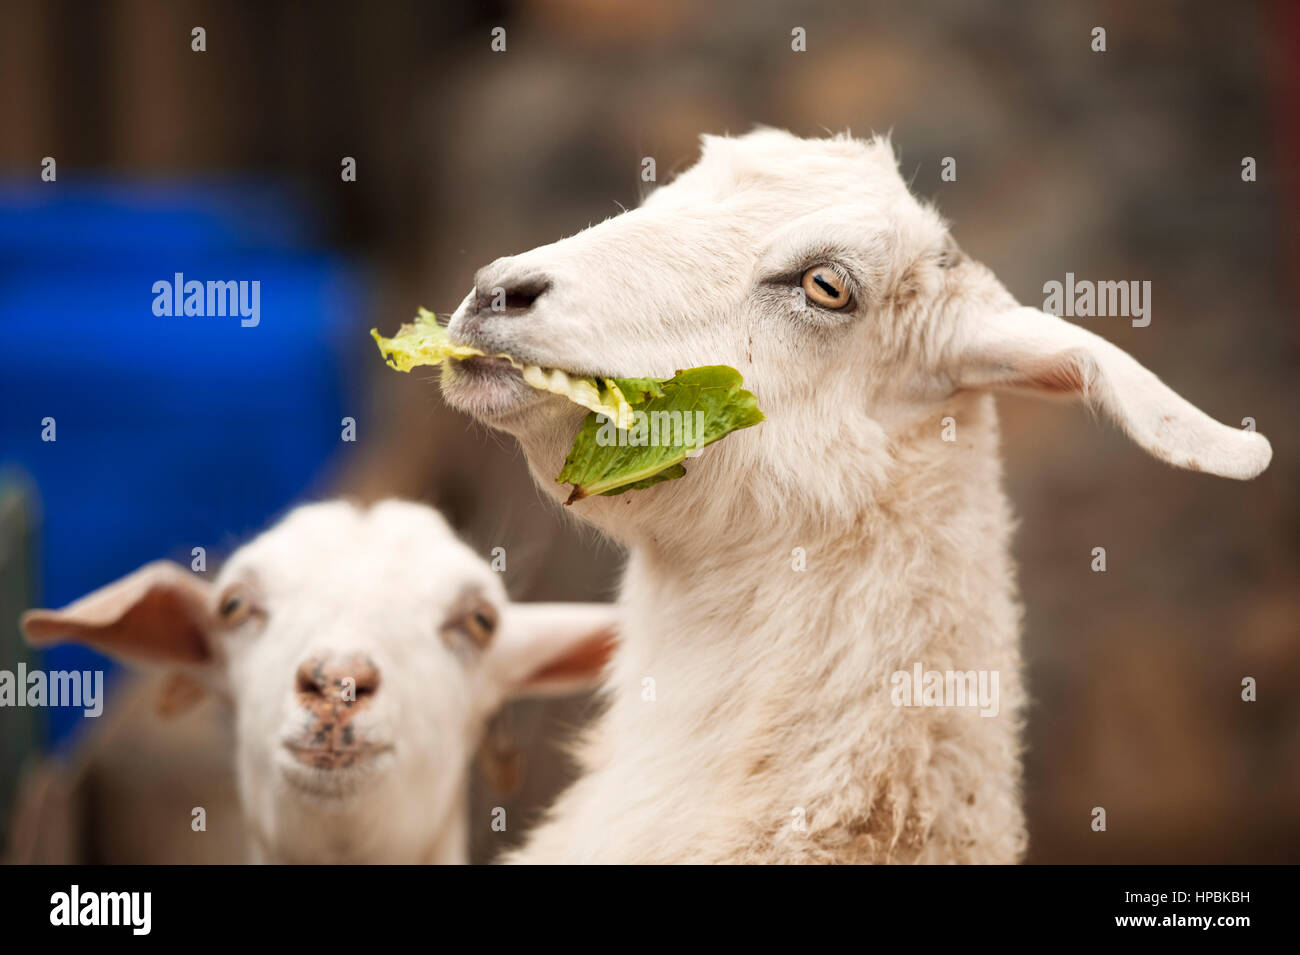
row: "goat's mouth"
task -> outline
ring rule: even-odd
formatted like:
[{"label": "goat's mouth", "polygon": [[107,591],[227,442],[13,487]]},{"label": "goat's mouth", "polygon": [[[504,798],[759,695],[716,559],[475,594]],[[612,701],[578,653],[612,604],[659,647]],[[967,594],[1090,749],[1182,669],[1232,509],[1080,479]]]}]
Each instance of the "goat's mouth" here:
[{"label": "goat's mouth", "polygon": [[375,774],[391,761],[394,748],[391,744],[363,743],[340,747],[309,745],[286,742],[282,750],[286,757],[281,764],[285,778],[295,787],[319,795],[340,795],[359,784],[364,778]]},{"label": "goat's mouth", "polygon": [[[504,426],[525,413],[536,410],[539,406],[550,405],[555,408],[578,410],[576,406],[549,392],[525,382],[525,371],[506,358],[485,356],[445,362],[441,375],[441,386],[444,399],[454,408],[495,426]],[[554,375],[557,370],[536,365],[527,365],[527,372]]]},{"label": "goat's mouth", "polygon": [[516,412],[537,402],[540,396],[523,381],[522,374],[506,358],[488,357],[475,357],[464,360],[447,361],[441,372],[441,386],[444,397],[452,407],[480,418],[493,419]]},{"label": "goat's mouth", "polygon": [[566,418],[562,409],[576,406],[616,418],[621,429],[631,427],[631,408],[612,377],[602,372],[572,370],[540,359],[527,348],[521,349],[502,344],[500,338],[484,339],[472,329],[457,329],[454,316],[444,336],[433,335],[435,342],[452,349],[477,350],[483,354],[466,357],[447,356],[441,363],[441,385],[444,398],[452,407],[476,417],[488,424],[509,431],[525,430],[535,408],[557,411],[558,418]]},{"label": "goat's mouth", "polygon": [[458,368],[471,375],[477,374],[481,375],[490,374],[496,371],[508,371],[519,376],[519,372],[508,358],[497,356],[477,356],[463,359],[455,360],[451,367]]}]

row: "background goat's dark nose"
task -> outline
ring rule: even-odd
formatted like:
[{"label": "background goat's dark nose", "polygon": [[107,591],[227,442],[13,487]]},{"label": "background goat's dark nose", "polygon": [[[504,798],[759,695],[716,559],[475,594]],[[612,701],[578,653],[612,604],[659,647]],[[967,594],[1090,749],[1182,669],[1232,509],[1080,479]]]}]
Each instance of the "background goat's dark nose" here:
[{"label": "background goat's dark nose", "polygon": [[[355,655],[308,658],[301,663],[296,673],[296,687],[298,692],[311,698],[325,701],[346,703],[359,702],[375,694],[380,683],[380,670],[368,657]],[[349,685],[355,692],[345,694],[345,680],[350,679],[355,682]]]},{"label": "background goat's dark nose", "polygon": [[540,275],[535,275],[494,282],[482,279],[476,280],[475,289],[475,312],[480,313],[518,313],[530,310],[537,300],[551,288],[550,278]]}]

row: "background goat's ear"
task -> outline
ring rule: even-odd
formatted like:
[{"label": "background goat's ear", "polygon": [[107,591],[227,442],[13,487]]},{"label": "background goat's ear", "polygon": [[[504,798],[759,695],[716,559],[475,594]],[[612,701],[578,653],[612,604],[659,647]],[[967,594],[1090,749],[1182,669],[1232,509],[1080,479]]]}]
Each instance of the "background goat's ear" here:
[{"label": "background goat's ear", "polygon": [[509,725],[509,709],[502,709],[490,718],[484,737],[477,754],[479,766],[483,774],[495,789],[503,795],[510,795],[517,792],[521,784],[525,765],[524,753],[516,746]]},{"label": "background goat's ear", "polygon": [[575,692],[596,685],[612,653],[615,641],[616,611],[614,605],[565,603],[510,604],[504,610],[492,654],[497,674],[508,696],[543,696]]},{"label": "background goat's ear", "polygon": [[160,561],[148,565],[76,601],[62,610],[30,610],[21,617],[21,627],[29,642],[37,646],[72,641],[118,658],[146,663],[191,665],[205,663],[212,654],[205,634],[212,623],[208,607],[210,584],[175,563]]},{"label": "background goat's ear", "polygon": [[164,719],[177,717],[193,708],[204,698],[207,692],[207,687],[189,674],[178,671],[168,674],[160,687],[155,703],[155,712]]},{"label": "background goat's ear", "polygon": [[973,319],[959,353],[954,378],[960,387],[1024,391],[1042,396],[1074,398],[1106,412],[1138,444],[1154,456],[1174,466],[1236,479],[1251,479],[1267,468],[1272,452],[1268,440],[1261,434],[1220,424],[1179,396],[1123,350],[1089,331],[1041,311],[1025,307]]}]

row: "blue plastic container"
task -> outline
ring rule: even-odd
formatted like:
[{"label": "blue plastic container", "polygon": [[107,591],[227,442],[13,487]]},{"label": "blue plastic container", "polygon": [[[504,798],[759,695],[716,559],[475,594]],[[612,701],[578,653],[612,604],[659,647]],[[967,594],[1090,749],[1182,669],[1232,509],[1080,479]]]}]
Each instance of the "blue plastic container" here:
[{"label": "blue plastic container", "polygon": [[[189,561],[193,547],[205,547],[210,566],[298,498],[334,459],[355,447],[341,442],[341,417],[358,412],[347,383],[348,355],[369,344],[358,312],[363,301],[360,272],[351,262],[311,247],[312,223],[306,208],[283,189],[260,183],[188,184],[162,187],[102,183],[75,185],[62,182],[0,185],[0,466],[26,470],[41,497],[40,604],[58,607],[160,556]],[[178,273],[188,280],[258,282],[260,314],[256,327],[243,327],[240,316],[157,316],[154,286]],[[109,666],[99,656],[79,648],[58,648],[46,654],[44,666],[55,669]],[[83,718],[78,710],[51,709],[49,727],[54,744],[64,743]],[[56,441],[42,441],[43,419],[54,419]]]}]

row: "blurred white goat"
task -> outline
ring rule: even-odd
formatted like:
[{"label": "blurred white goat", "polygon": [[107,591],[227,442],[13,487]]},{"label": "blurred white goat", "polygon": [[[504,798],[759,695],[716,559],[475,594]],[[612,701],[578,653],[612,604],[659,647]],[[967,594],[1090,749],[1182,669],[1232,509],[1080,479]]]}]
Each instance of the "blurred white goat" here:
[{"label": "blurred white goat", "polygon": [[509,697],[574,691],[592,682],[607,659],[614,636],[614,611],[608,604],[510,604],[500,577],[459,540],[437,512],[412,502],[386,501],[366,510],[344,501],[305,505],[233,554],[213,583],[171,562],[154,562],[59,611],[33,610],[23,616],[22,628],[34,644],[74,640],[116,657],[175,669],[160,709],[175,711],[211,689],[233,703],[236,726],[236,774],[257,861],[296,863],[462,863],[467,860],[467,770],[490,718]]}]

